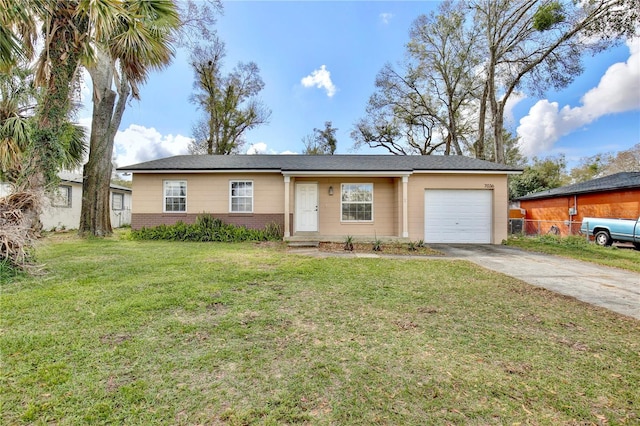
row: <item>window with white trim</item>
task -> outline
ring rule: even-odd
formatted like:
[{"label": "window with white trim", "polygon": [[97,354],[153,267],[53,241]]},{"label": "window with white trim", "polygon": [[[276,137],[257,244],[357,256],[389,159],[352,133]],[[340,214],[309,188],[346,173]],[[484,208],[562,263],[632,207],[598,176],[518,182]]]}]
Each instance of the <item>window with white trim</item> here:
[{"label": "window with white trim", "polygon": [[164,212],[186,212],[187,182],[185,181],[180,181],[166,180],[164,183]]},{"label": "window with white trim", "polygon": [[341,221],[373,221],[373,183],[345,183],[341,185]]},{"label": "window with white trim", "polygon": [[125,194],[121,193],[112,192],[112,210],[123,210],[124,208],[124,195]]},{"label": "window with white trim", "polygon": [[253,213],[253,181],[230,181],[230,212],[237,213]]},{"label": "window with white trim", "polygon": [[60,185],[57,189],[53,194],[52,199],[52,206],[56,207],[60,207],[69,208],[72,206],[72,187],[68,185]]}]

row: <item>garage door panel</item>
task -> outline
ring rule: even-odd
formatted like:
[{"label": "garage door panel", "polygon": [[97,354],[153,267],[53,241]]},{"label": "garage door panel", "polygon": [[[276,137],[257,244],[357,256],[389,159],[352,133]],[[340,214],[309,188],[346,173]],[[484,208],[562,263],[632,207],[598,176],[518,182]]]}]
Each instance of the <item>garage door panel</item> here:
[{"label": "garage door panel", "polygon": [[425,190],[425,241],[433,243],[490,243],[492,232],[492,192],[488,190]]}]

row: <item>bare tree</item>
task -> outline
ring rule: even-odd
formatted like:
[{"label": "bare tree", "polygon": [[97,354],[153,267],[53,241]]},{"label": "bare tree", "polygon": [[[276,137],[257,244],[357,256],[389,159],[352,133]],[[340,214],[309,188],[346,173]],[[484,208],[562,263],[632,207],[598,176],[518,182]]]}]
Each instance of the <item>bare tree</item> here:
[{"label": "bare tree", "polygon": [[475,129],[471,121],[477,83],[472,74],[480,62],[476,52],[477,29],[465,25],[469,11],[462,3],[445,1],[436,12],[418,17],[412,25],[410,32],[411,39],[407,46],[406,59],[397,72],[389,63],[378,74],[376,81],[377,92],[371,96],[366,111],[368,116],[356,123],[352,136],[356,142],[356,148],[365,144],[371,147],[382,147],[395,154],[463,154]]},{"label": "bare tree", "polygon": [[428,94],[432,110],[441,128],[445,143],[445,155],[453,152],[460,156],[463,152],[463,141],[470,139],[475,129],[471,123],[473,115],[475,94],[478,89],[478,81],[472,76],[480,61],[477,51],[478,30],[474,27],[465,25],[469,9],[461,2],[446,1],[440,5],[438,12],[420,16],[413,22],[410,32],[411,39],[407,47],[407,52],[411,60],[410,73],[416,76],[416,80],[422,81],[423,91]]},{"label": "bare tree", "polygon": [[302,141],[305,147],[303,154],[308,155],[333,155],[337,147],[337,140],[335,134],[338,129],[332,127],[332,121],[326,121],[324,129],[314,128],[314,134],[305,136]]},{"label": "bare tree", "polygon": [[226,155],[237,153],[243,144],[246,132],[268,121],[272,112],[256,97],[265,86],[259,74],[259,68],[254,62],[244,63],[240,62],[228,75],[223,75],[222,70],[225,48],[223,42],[216,38],[209,45],[193,47],[191,55],[191,65],[195,73],[194,90],[190,100],[202,110],[204,116],[194,125],[194,134],[195,140],[189,150],[194,153]]},{"label": "bare tree", "polygon": [[432,137],[438,122],[437,116],[433,110],[427,96],[421,90],[414,75],[404,76],[395,71],[391,65],[387,64],[378,74],[376,81],[377,92],[370,97],[366,109],[366,116],[355,123],[351,136],[355,140],[354,149],[366,145],[372,148],[383,148],[394,155],[407,155],[411,154],[430,155],[438,150],[442,150],[446,142]]},{"label": "bare tree", "polygon": [[549,1],[533,0],[475,0],[470,4],[475,13],[474,25],[482,30],[482,52],[486,57],[482,73],[477,77],[485,79],[480,98],[479,122],[477,148],[478,156],[483,157],[485,140],[487,108],[491,115],[490,120],[494,145],[495,161],[505,163],[505,153],[503,135],[505,105],[515,91],[525,86],[531,91],[540,93],[550,88],[563,88],[582,72],[581,55],[585,49],[602,49],[623,37],[636,34],[639,10],[636,0],[593,0],[581,2],[558,0]]}]

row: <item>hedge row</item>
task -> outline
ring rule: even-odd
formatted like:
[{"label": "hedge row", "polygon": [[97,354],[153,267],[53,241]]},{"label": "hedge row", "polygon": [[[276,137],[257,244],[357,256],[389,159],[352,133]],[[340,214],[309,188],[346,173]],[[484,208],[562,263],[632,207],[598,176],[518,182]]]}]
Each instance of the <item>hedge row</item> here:
[{"label": "hedge row", "polygon": [[133,230],[131,234],[133,239],[140,240],[160,240],[183,241],[210,242],[231,242],[254,241],[273,241],[282,239],[282,229],[276,224],[269,224],[263,229],[251,229],[241,226],[226,224],[221,220],[210,215],[206,214],[197,217],[195,224],[187,224],[181,221],[171,225],[162,225],[148,228],[144,227],[138,230]]}]

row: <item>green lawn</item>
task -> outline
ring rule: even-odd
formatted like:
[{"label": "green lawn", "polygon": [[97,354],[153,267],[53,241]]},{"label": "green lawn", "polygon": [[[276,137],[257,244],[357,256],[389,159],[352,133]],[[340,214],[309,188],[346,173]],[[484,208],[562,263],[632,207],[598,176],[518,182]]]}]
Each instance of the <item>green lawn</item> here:
[{"label": "green lawn", "polygon": [[510,237],[507,244],[527,250],[566,257],[607,266],[615,267],[640,273],[640,251],[635,250],[631,247],[618,247],[616,246],[604,247],[599,246],[593,243],[587,243],[584,237],[577,236],[565,237],[561,237],[549,235],[538,237]]},{"label": "green lawn", "polygon": [[462,261],[331,258],[321,259],[288,254],[278,245],[146,242],[113,239],[84,241],[69,238],[46,241],[39,249],[39,261],[47,266],[45,276],[15,278],[2,284],[0,345],[2,352],[0,423],[7,424],[289,424],[390,425],[460,424],[639,424],[640,414],[640,322],[520,282]]}]

